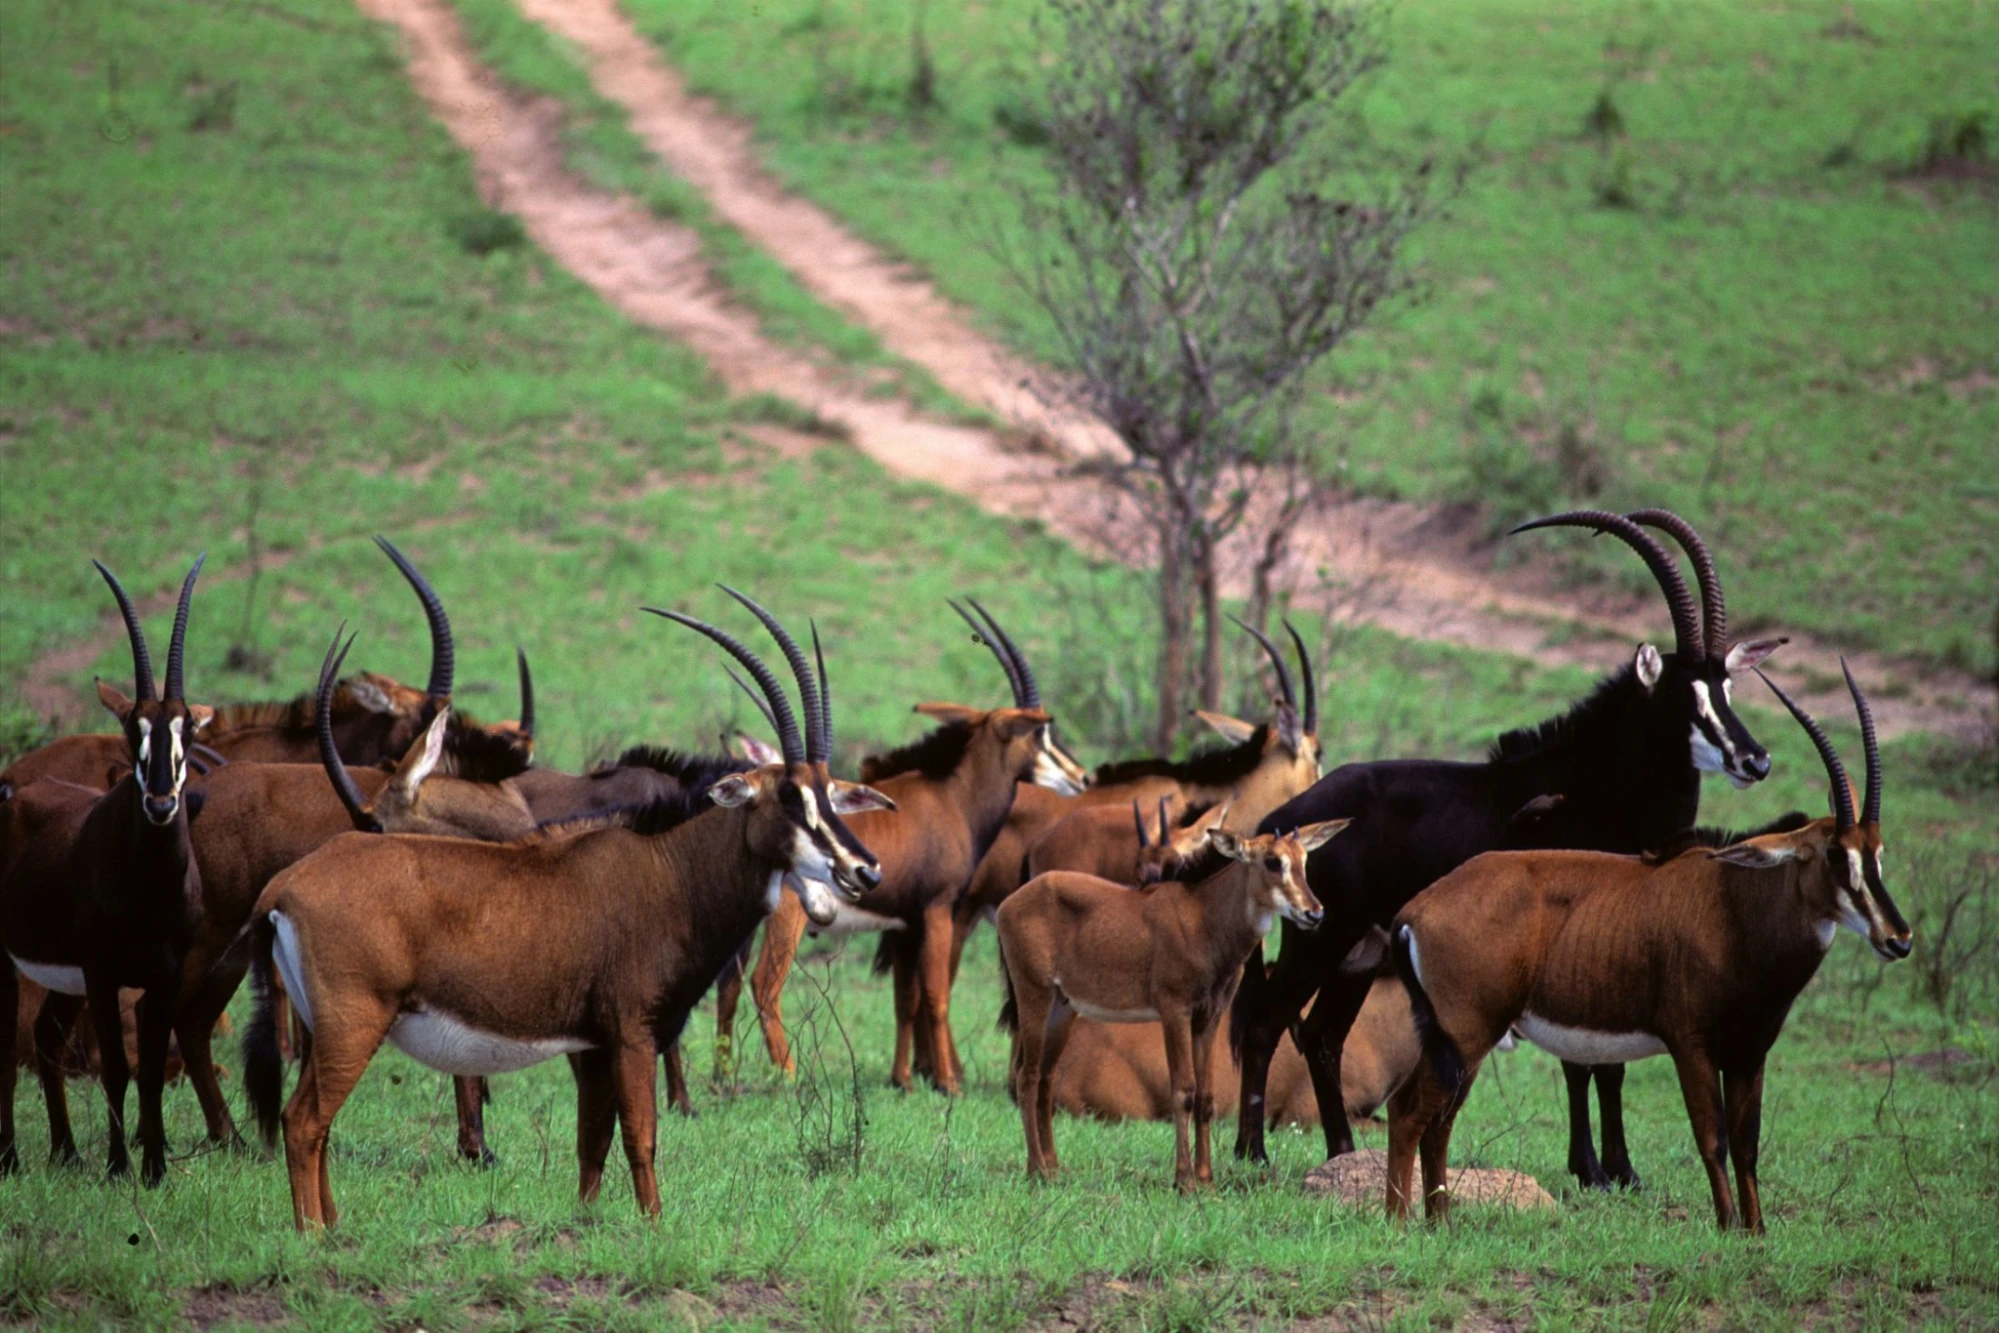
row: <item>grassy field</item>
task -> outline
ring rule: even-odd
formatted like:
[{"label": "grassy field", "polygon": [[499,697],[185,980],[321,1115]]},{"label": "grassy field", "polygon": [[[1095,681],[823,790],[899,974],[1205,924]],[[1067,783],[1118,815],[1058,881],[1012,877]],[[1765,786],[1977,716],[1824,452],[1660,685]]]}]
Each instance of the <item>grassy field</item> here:
[{"label": "grassy field", "polygon": [[[1517,4],[1416,0],[1393,7],[1390,66],[1360,98],[1368,136],[1386,147],[1474,163],[1469,189],[1420,247],[1429,298],[1361,339],[1329,367],[1325,384],[1351,391],[1314,414],[1329,469],[1364,491],[1427,500],[1474,498],[1507,521],[1571,499],[1668,504],[1694,514],[1729,555],[1731,605],[1747,618],[1989,671],[1999,490],[1999,414],[1992,332],[1999,324],[1999,232],[1989,160],[1982,182],[1955,182],[1917,171],[1933,129],[1982,114],[1991,141],[1999,15],[1977,3],[1588,4],[1562,0]],[[1052,357],[1050,332],[974,237],[1016,225],[1009,182],[1042,189],[1046,170],[1032,141],[1037,62],[1030,0],[946,6],[854,0],[632,0],[629,11],[694,84],[753,121],[772,169],[1028,348]],[[911,106],[912,24],[921,11],[940,104]],[[1582,134],[1585,116],[1607,91],[1626,136],[1604,142]]]},{"label": "grassy field", "polygon": [[[421,675],[422,621],[367,534],[389,532],[421,561],[455,615],[468,708],[510,715],[511,645],[535,655],[547,762],[569,766],[630,740],[699,743],[744,714],[708,648],[635,610],[644,601],[723,616],[722,578],[827,628],[844,754],[913,735],[916,698],[998,699],[999,675],[940,604],[948,593],[979,591],[1027,643],[1070,738],[1096,760],[1145,712],[1146,585],[940,493],[899,484],[838,444],[786,455],[755,438],[777,405],[728,400],[682,350],[631,329],[480,205],[469,166],[405,86],[393,41],[336,1],[29,4],[7,10],[1,99],[0,708],[28,728],[17,685],[38,658],[90,635],[108,607],[86,558],[101,555],[142,595],[168,590],[196,548],[213,552],[190,636],[189,683],[209,699],[292,693],[343,617],[362,631],[357,661],[408,678]],[[887,1092],[888,998],[858,948],[811,968],[789,1003],[806,1027],[807,1079],[785,1088],[754,1055],[733,1101],[701,1088],[699,1120],[667,1124],[660,1165],[668,1219],[642,1225],[617,1169],[598,1208],[574,1205],[572,1095],[559,1064],[501,1080],[488,1126],[503,1163],[484,1173],[454,1163],[444,1081],[384,1055],[336,1126],[335,1185],[350,1220],[327,1239],[293,1238],[282,1168],[252,1155],[191,1153],[152,1194],[45,1167],[42,1117],[23,1088],[24,1174],[0,1184],[0,1324],[34,1326],[1096,1325],[1990,1325],[1999,1318],[1999,1135],[1991,1098],[1999,977],[1992,955],[1936,954],[1948,891],[1989,875],[1995,817],[1989,771],[1913,737],[1888,748],[1890,838],[1920,951],[1892,970],[1844,938],[1775,1054],[1765,1156],[1772,1235],[1757,1242],[1715,1234],[1668,1067],[1638,1067],[1630,1103],[1644,1193],[1598,1200],[1561,1190],[1562,1114],[1555,1064],[1531,1051],[1501,1061],[1461,1122],[1459,1159],[1530,1170],[1563,1197],[1558,1213],[1524,1218],[1466,1209],[1449,1232],[1405,1231],[1300,1192],[1318,1138],[1280,1134],[1271,1179],[1230,1165],[1213,1196],[1182,1201],[1169,1190],[1169,1130],[1063,1123],[1067,1181],[1027,1188],[1019,1126],[1004,1095],[992,936],[975,941],[957,1009],[973,1092],[959,1102]],[[1545,715],[1588,684],[1584,674],[1344,631],[1325,669],[1329,754],[1473,754],[1498,728]],[[727,275],[766,320],[792,309],[785,338],[828,346],[862,373],[906,374],[751,255]],[[1752,793],[1713,788],[1706,815],[1740,824],[1823,799],[1808,747],[1778,714],[1749,708],[1781,771]],[[581,88],[500,10],[486,10],[474,33],[488,55],[526,86]],[[600,107],[572,125],[571,153],[675,200]],[[195,1101],[180,1087],[168,1099],[172,1141],[187,1153],[200,1139]],[[73,1108],[94,1163],[103,1130],[97,1095],[77,1084]],[[1988,889],[1954,931],[1961,952],[1998,910]],[[268,675],[224,669],[237,643],[269,657]],[[692,1069],[711,1064],[706,1014],[689,1031]],[[884,151],[881,136],[841,134],[842,151]],[[121,648],[73,675],[127,671]],[[252,532],[269,566],[251,580]]]}]

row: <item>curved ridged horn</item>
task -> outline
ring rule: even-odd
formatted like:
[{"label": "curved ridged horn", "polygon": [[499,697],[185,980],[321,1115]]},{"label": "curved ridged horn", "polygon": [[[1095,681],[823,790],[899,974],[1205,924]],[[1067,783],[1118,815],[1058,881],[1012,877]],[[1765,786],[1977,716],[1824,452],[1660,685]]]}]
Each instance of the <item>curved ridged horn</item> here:
[{"label": "curved ridged horn", "polygon": [[381,825],[362,799],[337,750],[332,725],[332,699],[338,675],[355,637],[349,636],[345,645],[340,642],[347,625],[343,620],[323,660],[315,695],[315,727],[320,758],[332,784],[355,829],[364,832],[381,832]]},{"label": "curved ridged horn", "polygon": [[765,627],[780,648],[790,667],[798,687],[805,720],[804,741],[806,763],[824,762],[829,759],[828,728],[818,691],[802,649],[774,615],[743,593],[726,585],[717,585],[752,612]]},{"label": "curved ridged horn", "polygon": [[966,600],[977,612],[997,638],[1016,669],[1017,708],[1039,708],[1041,703],[1037,681],[1024,655],[996,619],[976,599],[968,596]]},{"label": "curved ridged horn", "polygon": [[455,647],[449,622],[441,600],[415,566],[386,538],[378,535],[373,539],[397,567],[420,599],[428,622],[432,644],[432,659],[426,695],[434,701],[448,699],[452,692],[455,670]]},{"label": "curved ridged horn", "polygon": [[1025,707],[1021,702],[1025,697],[1025,688],[1015,663],[1004,647],[997,635],[985,627],[969,612],[955,600],[947,598],[947,603],[972,629],[974,642],[987,647],[997,660],[1007,678],[1016,707]]},{"label": "curved ridged horn", "polygon": [[1644,559],[1667,599],[1675,631],[1676,655],[1683,661],[1693,661],[1704,656],[1703,640],[1692,597],[1673,558],[1647,533],[1629,518],[1608,511],[1578,510],[1541,518],[1521,524],[1510,530],[1509,535],[1536,529],[1557,526],[1588,527],[1620,538]]},{"label": "curved ridged horn", "polygon": [[1757,673],[1804,729],[1817,749],[1828,775],[1831,799],[1838,830],[1843,832],[1853,827],[1855,822],[1850,781],[1844,766],[1828,737],[1818,723],[1784,692],[1780,687],[1758,668]]},{"label": "curved ridged horn", "polygon": [[519,729],[522,736],[531,742],[534,737],[534,695],[530,667],[523,648],[516,646],[520,702]]},{"label": "curved ridged horn", "polygon": [[755,706],[775,733],[778,728],[777,721],[763,697],[732,668],[725,664],[723,668],[730,678]]},{"label": "curved ridged horn", "polygon": [[1693,566],[1702,604],[1704,648],[1712,658],[1724,658],[1728,650],[1727,612],[1721,583],[1710,552],[1691,524],[1676,514],[1662,509],[1647,509],[1630,513],[1626,517],[1635,522],[1658,528],[1670,534],[1687,554]]},{"label": "curved ridged horn", "polygon": [[831,710],[830,689],[824,664],[823,653],[815,619],[809,619],[819,696],[821,717],[822,745],[826,753],[826,758],[830,759],[833,743],[833,730],[831,722]]},{"label": "curved ridged horn", "polygon": [[102,562],[93,559],[92,563],[113,592],[126,626],[134,663],[134,693],[136,702],[147,702],[156,698],[154,677],[148,649],[137,612],[119,581]]},{"label": "curved ridged horn", "polygon": [[184,700],[184,643],[191,607],[191,598],[197,578],[205,562],[206,553],[202,552],[197,558],[184,580],[177,603],[166,668],[163,697],[168,700]]},{"label": "curved ridged horn", "polygon": [[771,669],[749,649],[725,631],[679,612],[645,606],[643,610],[683,625],[706,636],[729,652],[749,673],[761,689],[770,708],[769,716],[776,731],[782,756],[786,765],[804,762],[805,746],[790,702]]},{"label": "curved ridged horn", "polygon": [[1139,848],[1142,850],[1149,846],[1148,833],[1138,797],[1133,797],[1132,802],[1132,808],[1137,835]]},{"label": "curved ridged horn", "polygon": [[1169,815],[1169,799],[1167,795],[1162,793],[1159,799],[1159,844],[1164,847],[1170,840],[1171,825]]},{"label": "curved ridged horn", "polygon": [[1304,694],[1304,707],[1302,723],[1302,731],[1309,735],[1316,735],[1317,710],[1318,706],[1314,668],[1302,637],[1286,617],[1283,624],[1293,643],[1299,658]]},{"label": "curved ridged horn", "polygon": [[1879,825],[1882,789],[1882,778],[1876,729],[1870,705],[1857,684],[1843,656],[1841,660],[1842,671],[1857,711],[1861,729],[1866,766],[1866,778],[1861,819],[1864,824]]},{"label": "curved ridged horn", "polygon": [[1266,653],[1275,671],[1283,701],[1295,710],[1298,704],[1292,681],[1279,649],[1264,633],[1231,614],[1230,619],[1258,642]]}]

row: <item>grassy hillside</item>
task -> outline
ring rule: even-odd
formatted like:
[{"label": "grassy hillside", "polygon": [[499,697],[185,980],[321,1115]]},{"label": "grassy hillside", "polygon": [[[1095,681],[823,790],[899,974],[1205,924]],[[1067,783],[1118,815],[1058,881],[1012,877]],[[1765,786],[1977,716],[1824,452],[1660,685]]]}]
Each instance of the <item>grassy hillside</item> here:
[{"label": "grassy hillside", "polygon": [[[1999,395],[1991,334],[1999,325],[1999,225],[1990,160],[1972,183],[1921,170],[1931,140],[1980,115],[1988,144],[1999,116],[1989,69],[1999,53],[1999,17],[1975,3],[1593,5],[1551,0],[1524,5],[1424,1],[1394,6],[1390,66],[1361,97],[1368,133],[1381,145],[1475,163],[1469,189],[1420,247],[1429,299],[1354,344],[1325,379],[1353,391],[1344,407],[1327,398],[1314,418],[1330,468],[1365,491],[1424,499],[1478,498],[1506,520],[1571,499],[1668,504],[1695,515],[1730,555],[1731,602],[1745,617],[1953,663],[1990,665],[1999,488]],[[1047,330],[972,239],[982,226],[1014,224],[1006,181],[1045,182],[1033,131],[1037,60],[1029,0],[946,6],[849,0],[632,0],[636,20],[693,82],[754,122],[772,168],[1031,349],[1053,355]],[[921,9],[940,105],[911,106],[912,22]],[[1581,132],[1600,95],[1607,94],[1626,135],[1603,144]]]},{"label": "grassy hillside", "polygon": [[[837,444],[787,456],[753,436],[775,405],[729,401],[681,350],[630,328],[480,205],[469,166],[405,86],[394,43],[337,1],[27,3],[6,10],[0,79],[0,385],[0,702],[13,715],[28,664],[93,632],[109,605],[86,560],[100,554],[142,595],[168,591],[196,548],[212,551],[190,638],[189,684],[207,698],[287,694],[304,684],[339,619],[361,629],[357,661],[410,678],[423,670],[421,619],[368,533],[396,535],[451,603],[470,708],[511,714],[511,644],[535,654],[550,763],[639,739],[697,744],[746,713],[697,639],[636,611],[642,601],[726,616],[716,578],[764,593],[786,616],[816,614],[827,631],[844,750],[911,736],[916,698],[997,699],[999,674],[940,605],[947,593],[980,591],[1028,643],[1071,738],[1097,759],[1144,706],[1146,585],[931,490],[900,485]],[[1067,1182],[1026,1188],[1018,1123],[1004,1093],[991,934],[974,942],[956,1010],[974,1092],[959,1102],[887,1094],[888,1000],[853,947],[790,998],[809,1060],[801,1088],[778,1087],[756,1055],[733,1102],[700,1089],[701,1119],[665,1126],[660,1166],[669,1220],[638,1224],[620,1167],[596,1209],[573,1204],[569,1079],[558,1064],[500,1081],[489,1129],[503,1164],[481,1174],[453,1162],[444,1081],[385,1054],[337,1123],[331,1172],[350,1221],[325,1240],[292,1237],[282,1167],[249,1155],[197,1153],[199,1115],[185,1087],[168,1097],[176,1167],[165,1190],[141,1194],[47,1167],[39,1101],[22,1086],[23,1175],[0,1182],[0,1322],[37,1326],[749,1326],[1372,1323],[1989,1325],[1998,1317],[1993,1102],[1994,964],[1961,925],[1938,973],[1958,985],[1937,1004],[1921,988],[1950,892],[1989,872],[1991,794],[1921,738],[1891,746],[1888,807],[1902,899],[1919,923],[1918,958],[1886,970],[1844,938],[1776,1054],[1764,1167],[1774,1230],[1761,1243],[1715,1236],[1668,1067],[1638,1067],[1630,1090],[1635,1150],[1649,1189],[1525,1219],[1467,1210],[1447,1233],[1405,1232],[1299,1193],[1317,1141],[1279,1135],[1274,1181],[1230,1166],[1214,1196],[1182,1201],[1168,1189],[1169,1131],[1063,1123]],[[1582,675],[1354,632],[1325,663],[1327,747],[1334,756],[1475,752],[1497,728],[1547,714],[1588,684]],[[1516,1166],[1560,1187],[1562,1106],[1554,1063],[1529,1052],[1501,1062],[1460,1121],[1459,1159]],[[1756,791],[1711,790],[1708,815],[1737,823],[1824,800],[1807,745],[1777,714],[1749,710],[1781,770]],[[861,370],[873,353],[802,305],[790,338],[833,342]],[[102,1151],[99,1095],[79,1083],[71,1102],[88,1154]],[[859,1169],[828,1150],[849,1126],[858,1086],[866,1118]],[[735,277],[767,313],[786,299],[780,281]],[[697,1076],[709,1068],[708,1016],[696,1015],[688,1045]],[[269,676],[225,669],[237,643],[270,657]],[[636,189],[675,189],[609,149]],[[1933,1069],[1901,1058],[1955,1047],[1968,1059]],[[75,676],[129,670],[118,648]],[[249,580],[251,528],[273,567]]]}]

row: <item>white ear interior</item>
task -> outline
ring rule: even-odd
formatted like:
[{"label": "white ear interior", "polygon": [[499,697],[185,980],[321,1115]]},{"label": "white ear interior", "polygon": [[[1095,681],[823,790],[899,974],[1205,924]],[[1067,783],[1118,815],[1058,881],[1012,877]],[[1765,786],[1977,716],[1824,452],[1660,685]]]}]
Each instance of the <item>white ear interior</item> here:
[{"label": "white ear interior", "polygon": [[1232,744],[1240,744],[1250,739],[1256,732],[1255,725],[1231,716],[1196,710],[1196,717]]},{"label": "white ear interior", "polygon": [[1663,659],[1656,647],[1647,643],[1639,646],[1634,657],[1634,669],[1641,686],[1648,692],[1654,688],[1663,674]]},{"label": "white ear interior", "polygon": [[747,803],[754,796],[754,785],[744,775],[736,774],[724,778],[708,790],[708,798],[720,807],[736,807]]},{"label": "white ear interior", "polygon": [[426,731],[422,743],[422,751],[415,765],[399,776],[400,784],[406,794],[413,796],[427,778],[435,769],[441,759],[450,710],[446,708],[441,710]]}]

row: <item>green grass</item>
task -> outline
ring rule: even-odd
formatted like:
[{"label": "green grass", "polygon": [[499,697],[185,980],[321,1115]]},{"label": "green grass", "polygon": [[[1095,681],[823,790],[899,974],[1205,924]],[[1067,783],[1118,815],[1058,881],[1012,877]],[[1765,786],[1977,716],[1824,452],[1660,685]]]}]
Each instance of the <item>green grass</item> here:
[{"label": "green grass", "polygon": [[[1999,46],[1993,10],[1970,3],[1595,5],[1543,0],[1528,5],[1417,0],[1394,7],[1390,67],[1361,97],[1369,135],[1388,148],[1474,161],[1470,187],[1419,247],[1428,298],[1357,341],[1324,376],[1357,394],[1345,408],[1326,397],[1309,419],[1335,474],[1368,492],[1426,500],[1478,498],[1504,521],[1576,499],[1571,477],[1599,471],[1604,503],[1664,503],[1695,517],[1719,547],[1739,617],[1989,671],[1999,500],[1999,402],[1990,355],[1999,302],[1993,179],[1966,186],[1908,176],[1935,117],[1999,113],[1989,72]],[[1054,355],[1049,329],[974,241],[981,228],[1017,226],[1006,182],[1045,183],[1043,158],[1005,128],[1033,115],[1037,67],[1028,0],[925,8],[942,107],[917,113],[906,99],[913,4],[841,0],[630,0],[635,19],[692,82],[753,122],[771,169],[1032,351]],[[1613,96],[1629,135],[1606,154],[1580,133],[1585,115],[1616,70]],[[1601,207],[1598,188],[1622,162],[1634,208]],[[1598,551],[1594,573],[1634,579],[1629,561]]]},{"label": "green grass", "polygon": [[[386,531],[421,561],[454,612],[467,707],[512,714],[510,646],[535,655],[547,762],[565,765],[633,740],[699,744],[746,715],[708,647],[636,610],[645,601],[744,622],[709,585],[724,578],[827,630],[843,755],[914,735],[916,698],[998,699],[999,675],[940,603],[976,590],[1028,644],[1071,741],[1101,759],[1146,718],[1147,584],[929,489],[899,484],[840,447],[786,460],[736,435],[773,405],[726,400],[685,352],[632,328],[483,211],[468,164],[406,88],[393,43],[336,0],[9,8],[0,102],[4,424],[0,462],[0,723],[25,732],[16,686],[31,661],[93,633],[109,605],[86,560],[100,554],[143,596],[168,592],[196,548],[212,550],[190,637],[189,684],[208,699],[292,693],[342,618],[363,632],[355,661],[411,679],[423,669],[422,620],[367,534]],[[574,1204],[572,1095],[560,1064],[500,1080],[488,1127],[503,1164],[477,1173],[454,1163],[446,1086],[396,1053],[382,1056],[335,1127],[334,1182],[349,1221],[325,1239],[292,1237],[282,1166],[244,1154],[192,1154],[161,1191],[142,1193],[43,1165],[47,1135],[31,1088],[20,1089],[25,1173],[0,1184],[0,1323],[40,1326],[1023,1325],[1471,1324],[1990,1326],[1999,1315],[1992,1079],[1999,967],[1974,958],[1941,1009],[1919,995],[1947,885],[1991,863],[1990,763],[1927,738],[1890,745],[1888,810],[1898,893],[1919,924],[1917,959],[1887,970],[1844,937],[1775,1053],[1765,1170],[1773,1233],[1761,1242],[1716,1235],[1668,1067],[1638,1066],[1629,1098],[1644,1193],[1601,1200],[1561,1192],[1562,1110],[1554,1063],[1533,1052],[1499,1060],[1461,1122],[1458,1158],[1530,1170],[1564,1196],[1558,1214],[1524,1218],[1467,1209],[1449,1232],[1406,1231],[1300,1194],[1317,1139],[1279,1134],[1274,1180],[1229,1165],[1211,1197],[1172,1194],[1167,1129],[1061,1124],[1067,1181],[1027,1187],[1018,1123],[1004,1095],[992,935],[974,941],[956,1011],[973,1091],[959,1102],[887,1093],[888,996],[855,947],[825,970],[834,1010],[797,985],[787,1003],[818,1063],[804,1104],[750,1054],[741,1097],[699,1091],[700,1119],[666,1123],[660,1164],[667,1220],[640,1224],[619,1167],[596,1209]],[[1474,754],[1498,728],[1546,715],[1588,685],[1587,675],[1353,631],[1322,664],[1331,755]],[[1781,769],[1751,793],[1711,787],[1707,817],[1741,824],[1824,799],[1806,744],[1778,714],[1749,709]],[[844,1117],[853,1080],[832,1012],[852,1036],[867,1119],[860,1171],[824,1170],[822,1114]],[[1954,1045],[1972,1054],[1946,1081],[1903,1065],[1891,1081],[1871,1063]],[[270,680],[225,672],[223,657],[244,629],[274,661]],[[200,1138],[195,1100],[180,1086],[168,1096],[172,1142],[191,1152]],[[72,1107],[93,1164],[103,1149],[99,1097],[79,1083]],[[246,597],[252,513],[262,545],[287,558]],[[131,138],[103,136],[112,58]],[[690,1067],[705,1074],[712,1056],[705,1012],[689,1028]],[[234,83],[233,121],[215,125],[216,88]],[[73,676],[128,670],[120,647]]]}]

